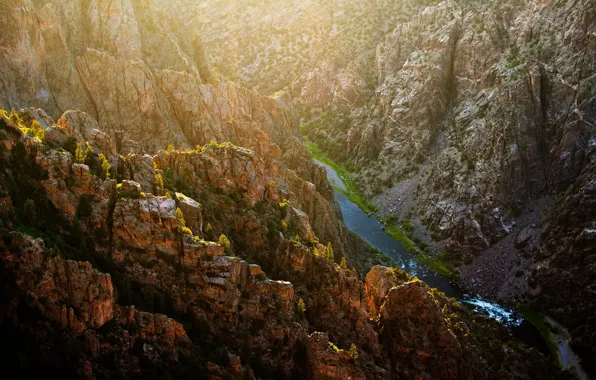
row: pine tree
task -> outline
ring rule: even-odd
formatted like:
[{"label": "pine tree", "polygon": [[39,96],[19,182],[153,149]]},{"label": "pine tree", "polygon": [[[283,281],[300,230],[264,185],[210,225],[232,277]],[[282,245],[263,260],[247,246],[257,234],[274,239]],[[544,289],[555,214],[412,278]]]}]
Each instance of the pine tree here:
[{"label": "pine tree", "polygon": [[229,240],[225,234],[222,234],[219,238],[218,242],[225,250],[229,250],[231,248],[231,244]]},{"label": "pine tree", "polygon": [[306,307],[304,302],[302,298],[300,298],[296,307],[296,309],[298,313],[300,316],[304,316],[304,315],[306,311]]},{"label": "pine tree", "polygon": [[358,359],[359,354],[356,346],[353,342],[352,344],[349,351],[350,356],[355,360]]},{"label": "pine tree", "polygon": [[110,175],[111,165],[107,159],[106,158],[104,154],[101,153],[100,152],[99,157],[101,163],[102,173],[105,174],[105,178],[110,178]]},{"label": "pine tree", "polygon": [[84,158],[83,163],[90,166],[93,155],[93,149],[89,143],[90,142],[86,142],[86,149],[84,153]]},{"label": "pine tree", "polygon": [[329,242],[327,246],[326,246],[324,250],[323,257],[328,260],[333,261],[334,259],[334,253],[333,248],[331,242]]},{"label": "pine tree", "polygon": [[209,240],[214,240],[215,238],[215,232],[211,224],[212,223],[207,223],[205,230],[206,235]]},{"label": "pine tree", "polygon": [[85,155],[83,150],[82,143],[77,143],[77,147],[75,153],[75,161],[80,164],[84,163],[85,159]]},{"label": "pine tree", "polygon": [[157,175],[156,173],[155,180],[158,192],[164,189],[164,183],[162,175],[159,172]]},{"label": "pine tree", "polygon": [[342,259],[340,265],[341,269],[348,270],[349,268],[345,257],[342,257]]}]

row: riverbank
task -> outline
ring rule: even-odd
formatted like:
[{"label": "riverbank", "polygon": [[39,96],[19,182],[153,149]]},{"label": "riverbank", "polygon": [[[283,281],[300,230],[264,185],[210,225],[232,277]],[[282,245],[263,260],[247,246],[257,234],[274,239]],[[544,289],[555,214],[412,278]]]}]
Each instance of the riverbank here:
[{"label": "riverbank", "polygon": [[[387,218],[383,223],[378,217],[372,218],[369,212],[365,214],[359,204],[353,201],[335,184],[336,199],[340,204],[345,222],[349,229],[365,240],[370,245],[392,259],[400,267],[410,274],[419,278],[431,287],[445,292],[449,297],[453,297],[478,309],[484,310],[489,316],[513,328],[525,330],[518,338],[527,344],[543,348],[543,353],[549,351],[562,367],[578,374],[579,379],[587,379],[578,358],[572,350],[563,332],[555,332],[553,325],[548,318],[527,308],[522,310],[508,310],[496,303],[492,303],[481,298],[470,297],[457,286],[459,282],[458,273],[443,253],[431,258],[424,254],[425,248],[423,242],[416,242],[407,235],[411,229],[407,222],[399,222],[394,218]],[[336,176],[340,180],[350,176],[343,166],[343,174],[333,173],[335,167],[341,167],[321,154],[317,147],[318,156],[314,157],[316,162],[321,157],[325,157],[324,165],[331,177]],[[359,199],[364,197],[359,193]],[[564,331],[562,325],[559,330]]]},{"label": "riverbank", "polygon": [[[381,220],[376,214],[375,216],[384,226],[386,232],[403,246],[406,251],[416,256],[417,260],[426,265],[429,269],[454,280],[459,280],[459,272],[454,268],[453,263],[449,262],[445,257],[440,255],[437,257],[425,253],[425,244],[418,239],[413,238],[411,232],[409,233],[402,228],[396,221],[389,218],[385,220]],[[333,161],[326,156],[319,148],[316,143],[314,143],[305,138],[305,144],[314,160],[326,167],[332,169],[335,173],[328,173],[333,188],[345,195],[354,203],[367,214],[376,213],[379,209],[366,199],[363,194],[359,192],[354,182],[350,173],[344,166]]]},{"label": "riverbank", "polygon": [[325,154],[321,152],[316,143],[314,143],[305,138],[304,142],[311,155],[315,160],[320,162],[333,169],[343,183],[344,186],[340,186],[332,183],[332,186],[337,190],[341,192],[349,198],[353,202],[359,206],[364,212],[369,213],[378,211],[378,208],[368,201],[365,198],[358,190],[347,169],[343,166],[329,159]]}]

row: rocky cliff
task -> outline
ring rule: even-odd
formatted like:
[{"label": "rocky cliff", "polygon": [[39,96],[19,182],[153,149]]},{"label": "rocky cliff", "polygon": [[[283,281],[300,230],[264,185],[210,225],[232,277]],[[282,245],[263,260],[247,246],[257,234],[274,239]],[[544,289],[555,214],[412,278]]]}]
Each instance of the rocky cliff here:
[{"label": "rocky cliff", "polygon": [[[0,68],[0,145],[0,262],[2,287],[0,313],[3,367],[25,377],[56,375],[78,378],[144,377],[275,378],[559,378],[564,375],[539,353],[517,343],[502,326],[469,312],[399,270],[376,267],[364,278],[374,262],[366,245],[346,230],[323,169],[314,165],[302,143],[299,126],[300,117],[287,93],[269,97],[227,81],[213,69],[198,30],[188,30],[187,13],[171,14],[160,1],[7,1],[0,2]],[[567,201],[568,218],[590,219],[581,205],[590,201],[589,187],[584,187],[585,199]],[[553,240],[569,231],[554,228],[549,233]],[[180,3],[178,9],[192,9],[193,3]],[[445,365],[437,367],[435,358],[446,358]],[[582,242],[584,232],[574,231]]]},{"label": "rocky cliff", "polygon": [[[2,337],[12,348],[3,355],[5,366],[27,377],[67,370],[68,377],[97,378],[162,375],[185,378],[199,371],[211,378],[272,377],[321,378],[383,378],[421,376],[425,378],[477,378],[503,374],[504,378],[533,375],[534,364],[556,379],[559,371],[541,355],[516,343],[508,331],[483,317],[471,315],[456,303],[396,269],[374,267],[363,284],[356,270],[336,263],[338,254],[318,240],[308,214],[299,208],[300,194],[293,193],[279,166],[267,163],[251,150],[226,143],[182,151],[159,151],[155,156],[120,155],[112,168],[104,154],[75,141],[85,130],[85,118],[79,118],[80,124],[54,125],[44,112],[32,109],[1,116],[2,140],[0,160],[3,213],[0,252],[2,272]],[[449,330],[461,324],[479,323],[484,329],[462,330],[462,337],[483,337],[466,343],[473,354],[490,359],[465,361],[459,350],[461,344]],[[448,366],[437,367],[408,355],[409,364],[395,353],[413,350],[424,358],[455,356]],[[403,278],[418,289],[407,297],[398,295],[405,287]],[[422,325],[412,322],[432,314]],[[508,357],[502,364],[494,355]],[[43,128],[37,117],[49,123]],[[76,144],[74,155],[67,150]]]},{"label": "rocky cliff", "polygon": [[571,330],[578,350],[584,353],[585,364],[593,370],[593,342],[594,272],[594,206],[589,195],[594,176],[596,102],[594,96],[596,65],[596,12],[592,1],[469,2],[445,1],[426,8],[407,22],[399,23],[376,48],[375,70],[378,81],[374,95],[367,98],[363,107],[345,109],[328,101],[320,114],[305,114],[306,132],[329,156],[353,169],[363,192],[373,199],[383,217],[393,216],[413,227],[414,235],[430,247],[431,256],[445,251],[452,262],[464,264],[460,269],[463,284],[472,291],[491,297],[529,303],[560,320]]}]

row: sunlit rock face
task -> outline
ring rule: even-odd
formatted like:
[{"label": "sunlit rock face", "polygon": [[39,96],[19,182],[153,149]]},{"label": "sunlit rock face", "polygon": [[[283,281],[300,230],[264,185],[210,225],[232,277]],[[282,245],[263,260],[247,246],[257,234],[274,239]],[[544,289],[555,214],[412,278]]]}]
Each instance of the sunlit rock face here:
[{"label": "sunlit rock face", "polygon": [[[400,270],[378,267],[371,269],[370,248],[345,228],[323,169],[314,164],[302,142],[299,113],[307,108],[351,107],[356,125],[347,121],[322,134],[347,141],[342,151],[355,156],[357,166],[377,159],[391,139],[395,162],[433,147],[440,129],[432,129],[452,105],[445,98],[454,94],[454,79],[469,73],[469,60],[456,54],[468,21],[451,1],[422,11],[427,4],[416,2],[330,2],[242,3],[149,0],[33,1],[10,0],[0,3],[0,107],[22,111],[0,113],[0,275],[1,282],[0,333],[6,346],[1,355],[3,366],[33,378],[57,374],[83,378],[150,377],[373,379],[408,378],[561,378],[557,368],[540,355],[518,344],[504,328],[468,311]],[[489,246],[495,237],[508,234],[510,227],[499,207],[473,209],[460,218],[464,206],[441,203],[447,211],[440,223],[452,236],[454,250],[466,253]],[[590,187],[585,186],[580,203],[569,194],[565,215],[589,221]],[[406,21],[426,42],[427,55],[420,54],[411,32],[390,32]],[[259,36],[263,24],[294,30],[286,37]],[[575,231],[575,242],[588,252],[593,235],[588,227]],[[486,195],[477,183],[467,191],[474,202]],[[531,84],[535,94],[542,93],[543,82],[534,75]],[[397,115],[403,124],[397,130],[388,120]],[[438,177],[447,191],[450,173]],[[552,240],[566,231],[552,229]],[[395,143],[410,138],[412,146]],[[376,100],[361,108],[375,92]],[[268,7],[265,17],[257,6]],[[468,56],[477,48],[471,41]]]}]

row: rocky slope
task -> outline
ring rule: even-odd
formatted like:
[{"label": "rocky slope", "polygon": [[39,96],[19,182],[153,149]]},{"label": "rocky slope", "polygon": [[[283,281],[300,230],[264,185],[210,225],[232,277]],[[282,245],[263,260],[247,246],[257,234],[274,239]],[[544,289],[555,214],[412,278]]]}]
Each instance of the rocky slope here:
[{"label": "rocky slope", "polygon": [[[517,343],[503,327],[468,311],[400,271],[376,266],[362,282],[374,262],[367,246],[345,229],[323,170],[314,165],[301,141],[298,114],[285,93],[269,98],[225,80],[213,70],[200,36],[185,29],[185,19],[159,10],[163,3],[146,1],[93,1],[81,2],[8,0],[0,3],[0,84],[0,138],[0,252],[1,284],[0,329],[3,367],[24,377],[58,375],[76,378],[148,377],[271,378],[560,378],[564,376],[544,356]],[[445,366],[439,367],[430,358],[447,358]],[[565,231],[552,230],[553,239]],[[580,207],[570,199],[569,208]]]},{"label": "rocky slope", "polygon": [[537,308],[559,320],[571,330],[577,351],[583,352],[584,363],[594,375],[594,281],[594,205],[589,191],[593,188],[596,108],[594,93],[596,66],[596,12],[592,1],[469,2],[445,1],[427,8],[407,22],[401,23],[377,46],[376,65],[379,86],[363,107],[347,109],[328,103],[329,109],[307,125],[305,133],[333,158],[354,169],[362,191],[372,197],[384,217],[392,215],[413,224],[415,233],[437,254],[445,249],[451,260],[466,264],[460,269],[463,282],[471,291],[495,298],[533,303]]},{"label": "rocky slope", "polygon": [[[276,165],[270,166],[253,151],[230,144],[213,144],[190,151],[161,151],[154,155],[118,157],[118,165],[109,168],[103,154],[89,143],[85,153],[79,144],[73,155],[69,150],[80,134],[86,139],[101,133],[86,134],[84,118],[78,124],[54,125],[46,115],[47,128],[37,120],[44,112],[33,109],[1,116],[0,186],[3,209],[1,244],[2,289],[1,329],[5,367],[26,377],[66,371],[67,377],[88,378],[167,376],[185,378],[199,372],[211,378],[289,378],[390,378],[397,376],[431,378],[542,378],[531,366],[538,366],[553,379],[562,376],[542,355],[515,342],[508,331],[486,318],[469,314],[460,305],[397,270],[376,266],[368,275],[365,287],[356,270],[336,264],[334,254],[317,239],[308,216],[292,200],[300,197],[279,184],[285,180]],[[410,356],[411,365],[394,353],[415,351],[419,357],[455,357],[448,367],[433,367]],[[401,278],[419,289],[392,311],[393,294],[403,287]],[[459,341],[454,337],[432,345],[432,353],[426,352],[429,337],[449,337],[452,324],[462,329],[461,339],[478,336],[483,339]],[[457,349],[462,345],[482,359],[465,361]],[[421,326],[404,317],[409,312],[415,321],[432,312],[434,316]]]}]

